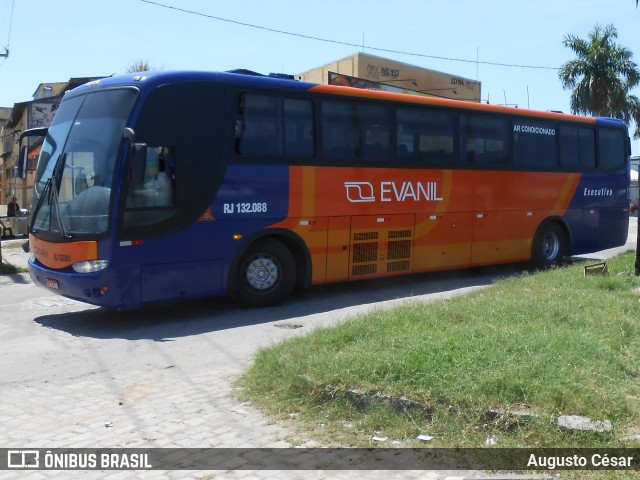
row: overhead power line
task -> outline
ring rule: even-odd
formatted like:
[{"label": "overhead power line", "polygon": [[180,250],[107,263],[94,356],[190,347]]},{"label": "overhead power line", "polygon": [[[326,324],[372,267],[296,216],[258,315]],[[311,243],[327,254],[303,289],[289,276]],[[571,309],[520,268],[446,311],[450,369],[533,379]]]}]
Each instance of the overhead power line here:
[{"label": "overhead power line", "polygon": [[[346,46],[362,48],[362,45],[352,43],[291,32],[220,17],[160,3],[155,1],[147,0],[141,0],[142,2],[164,8],[219,21],[280,34],[292,36],[305,39]],[[378,47],[366,46],[367,49],[382,52],[441,60],[503,67],[548,70],[559,70],[559,67],[526,65],[484,61],[446,57],[382,48]]]},{"label": "overhead power line", "polygon": [[9,54],[9,49],[11,37],[13,19],[15,0],[12,0],[10,19],[8,33],[7,45],[4,48],[4,53],[0,53],[0,57],[3,57],[4,59],[8,58]]}]

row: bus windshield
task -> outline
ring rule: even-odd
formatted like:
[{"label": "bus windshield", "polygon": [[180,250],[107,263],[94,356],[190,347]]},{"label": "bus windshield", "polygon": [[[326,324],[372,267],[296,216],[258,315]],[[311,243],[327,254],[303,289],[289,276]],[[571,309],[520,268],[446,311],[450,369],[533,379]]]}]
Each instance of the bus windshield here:
[{"label": "bus windshield", "polygon": [[116,159],[124,128],[137,94],[136,89],[117,89],[95,92],[69,99],[62,103],[46,135],[38,162],[34,187],[32,228],[34,232],[53,232],[64,238],[69,238],[75,235],[96,235],[106,232],[109,226],[109,208],[116,164]]}]

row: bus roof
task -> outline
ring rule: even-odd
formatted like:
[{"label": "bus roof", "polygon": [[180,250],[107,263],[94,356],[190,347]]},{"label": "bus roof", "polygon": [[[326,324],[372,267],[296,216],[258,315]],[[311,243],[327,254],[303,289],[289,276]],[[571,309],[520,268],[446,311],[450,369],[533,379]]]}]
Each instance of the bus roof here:
[{"label": "bus roof", "polygon": [[504,106],[488,104],[436,97],[420,96],[401,93],[366,90],[349,87],[325,85],[320,85],[316,84],[311,91],[337,95],[356,96],[360,97],[418,104],[432,105],[458,109],[473,110],[504,114],[530,116],[539,118],[573,120],[588,123],[596,123],[596,118],[564,114],[559,112],[541,111]]},{"label": "bus roof", "polygon": [[286,79],[242,73],[220,72],[194,71],[156,71],[152,72],[134,72],[129,74],[102,78],[82,85],[70,91],[70,95],[85,93],[88,89],[103,88],[126,85],[136,86],[142,89],[152,89],[165,84],[192,82],[214,82],[252,87],[262,87],[302,91],[306,91],[317,84]]},{"label": "bus roof", "polygon": [[135,86],[144,90],[150,90],[164,84],[188,82],[213,82],[243,86],[249,88],[263,88],[301,92],[307,91],[324,95],[332,95],[397,102],[412,104],[428,105],[458,109],[559,120],[569,120],[592,124],[596,122],[618,127],[625,124],[619,120],[610,118],[579,116],[550,111],[541,111],[434,97],[413,95],[409,94],[368,90],[349,87],[319,84],[256,74],[248,74],[241,70],[229,72],[186,71],[133,72],[129,74],[99,79],[80,86],[67,93],[72,96],[84,93],[91,89],[128,85]]}]

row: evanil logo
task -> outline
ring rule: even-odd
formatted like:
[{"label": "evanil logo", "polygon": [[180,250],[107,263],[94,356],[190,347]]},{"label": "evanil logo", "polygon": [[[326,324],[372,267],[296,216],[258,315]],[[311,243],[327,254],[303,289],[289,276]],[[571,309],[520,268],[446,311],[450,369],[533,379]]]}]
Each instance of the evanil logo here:
[{"label": "evanil logo", "polygon": [[416,202],[443,201],[443,198],[439,195],[437,182],[405,182],[383,181],[378,184],[373,184],[369,182],[345,182],[346,195],[349,202],[354,203],[376,202],[377,200],[383,202]]}]

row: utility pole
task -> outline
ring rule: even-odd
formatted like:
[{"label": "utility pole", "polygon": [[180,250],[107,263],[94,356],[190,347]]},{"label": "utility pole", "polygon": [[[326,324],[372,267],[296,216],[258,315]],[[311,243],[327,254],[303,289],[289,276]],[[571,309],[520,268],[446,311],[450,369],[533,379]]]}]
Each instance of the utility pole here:
[{"label": "utility pole", "polygon": [[634,272],[636,275],[636,277],[640,277],[640,211],[638,211],[638,237],[636,241],[636,262],[634,266]]}]

